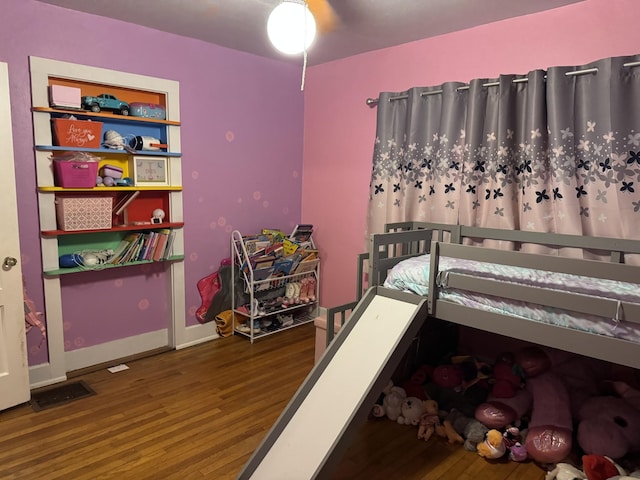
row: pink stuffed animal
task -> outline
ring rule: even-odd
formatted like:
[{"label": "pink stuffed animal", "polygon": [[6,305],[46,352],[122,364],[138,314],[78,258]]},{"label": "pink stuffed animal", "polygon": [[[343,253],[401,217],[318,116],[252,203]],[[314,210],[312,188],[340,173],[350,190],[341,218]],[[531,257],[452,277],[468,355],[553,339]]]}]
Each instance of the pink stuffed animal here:
[{"label": "pink stuffed animal", "polygon": [[600,396],[591,398],[584,403],[577,416],[579,422],[577,432],[577,442],[586,453],[606,456],[616,460],[630,453],[640,452],[640,391],[634,389],[624,382],[613,382],[612,386],[619,396]]}]

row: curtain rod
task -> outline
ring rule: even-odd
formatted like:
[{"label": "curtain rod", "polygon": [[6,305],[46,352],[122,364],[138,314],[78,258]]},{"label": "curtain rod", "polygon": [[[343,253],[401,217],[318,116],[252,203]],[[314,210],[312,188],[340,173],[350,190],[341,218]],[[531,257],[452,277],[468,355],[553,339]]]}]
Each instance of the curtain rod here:
[{"label": "curtain rod", "polygon": [[[587,69],[565,72],[565,76],[573,76],[589,74],[598,72],[598,68]],[[376,107],[380,99],[376,98],[366,98],[366,105],[372,108]],[[432,90],[434,91],[422,92],[420,96],[426,96],[435,95],[443,93],[443,90]],[[404,94],[389,98],[389,101],[407,99],[408,95]],[[623,67],[633,67],[640,66],[640,61],[638,62],[631,62],[623,64]],[[484,87],[500,86],[500,82],[496,81],[497,82],[489,82],[482,85]],[[528,82],[528,78],[522,78],[518,79],[514,79],[512,83],[524,83]],[[468,84],[457,88],[457,91],[467,90],[470,88]]]}]

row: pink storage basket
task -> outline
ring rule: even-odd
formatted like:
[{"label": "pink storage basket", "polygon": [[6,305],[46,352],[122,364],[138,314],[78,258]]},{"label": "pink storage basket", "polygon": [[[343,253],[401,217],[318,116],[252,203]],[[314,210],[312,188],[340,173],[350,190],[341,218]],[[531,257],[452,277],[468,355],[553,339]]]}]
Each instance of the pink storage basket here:
[{"label": "pink storage basket", "polygon": [[95,188],[98,169],[98,162],[67,161],[53,160],[55,185],[66,188]]}]

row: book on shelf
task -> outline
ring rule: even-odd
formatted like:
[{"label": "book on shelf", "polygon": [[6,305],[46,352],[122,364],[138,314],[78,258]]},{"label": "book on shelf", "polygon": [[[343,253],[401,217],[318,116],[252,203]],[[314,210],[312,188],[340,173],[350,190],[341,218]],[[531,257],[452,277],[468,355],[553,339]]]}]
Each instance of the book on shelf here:
[{"label": "book on shelf", "polygon": [[112,264],[117,264],[120,259],[129,246],[133,240],[134,234],[128,234],[122,239],[114,251],[112,256],[108,262]]},{"label": "book on shelf", "polygon": [[114,252],[114,254],[111,259],[109,263],[116,264],[120,264],[124,263],[126,258],[130,255],[131,251],[134,247],[137,242],[139,238],[140,233],[129,233],[123,238],[118,246]]},{"label": "book on shelf", "polygon": [[261,232],[261,234],[271,236],[271,240],[274,244],[278,243],[282,243],[285,238],[287,238],[287,237],[286,233],[280,230],[276,229],[267,229],[263,228]]},{"label": "book on shelf", "polygon": [[299,274],[306,273],[314,271],[319,262],[318,258],[302,261],[298,263],[294,271],[295,274]]},{"label": "book on shelf", "polygon": [[297,242],[298,243],[310,241],[313,230],[313,224],[299,224],[298,223],[289,237],[289,239]]},{"label": "book on shelf", "polygon": [[153,236],[155,232],[151,231],[143,234],[143,239],[139,250],[135,259],[137,261],[142,261],[146,260],[147,253],[149,250],[152,243]]},{"label": "book on shelf", "polygon": [[127,263],[135,261],[137,258],[138,253],[144,240],[143,234],[137,233],[136,241],[132,243],[123,258],[121,263]]},{"label": "book on shelf", "polygon": [[274,262],[273,267],[273,275],[280,274],[286,276],[292,273],[296,263],[294,258],[288,257],[281,257]]},{"label": "book on shelf", "polygon": [[165,248],[166,247],[168,238],[171,232],[171,229],[162,229],[157,232],[158,233],[157,238],[157,242],[154,251],[152,255],[152,260],[158,261],[162,260]]},{"label": "book on shelf", "polygon": [[168,259],[171,255],[176,233],[175,230],[171,230],[168,236],[167,242],[162,257],[163,261],[164,260]]}]

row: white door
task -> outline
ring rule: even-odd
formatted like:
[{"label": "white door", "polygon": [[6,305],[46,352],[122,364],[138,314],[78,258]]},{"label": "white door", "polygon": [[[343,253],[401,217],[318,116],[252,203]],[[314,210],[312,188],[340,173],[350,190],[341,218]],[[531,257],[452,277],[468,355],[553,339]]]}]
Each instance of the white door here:
[{"label": "white door", "polygon": [[12,135],[9,93],[8,70],[7,64],[0,62],[0,173],[0,226],[0,299],[0,410],[28,401],[30,397],[23,302],[22,277],[20,258]]}]

